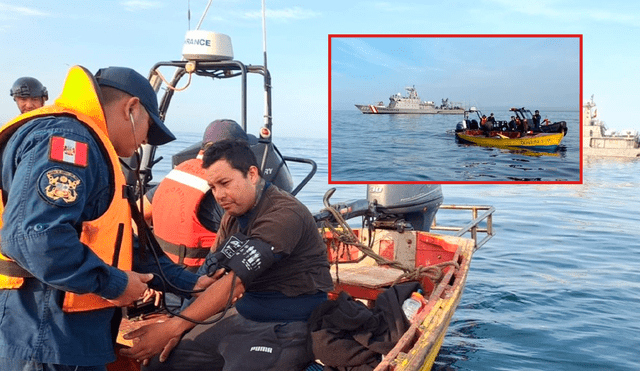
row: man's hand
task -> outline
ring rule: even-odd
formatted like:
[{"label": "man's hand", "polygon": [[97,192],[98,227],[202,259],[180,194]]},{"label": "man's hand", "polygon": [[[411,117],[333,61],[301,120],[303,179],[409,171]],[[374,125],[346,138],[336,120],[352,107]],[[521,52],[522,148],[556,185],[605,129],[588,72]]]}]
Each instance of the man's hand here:
[{"label": "man's hand", "polygon": [[120,350],[120,354],[137,360],[146,365],[151,358],[160,353],[159,361],[163,362],[168,358],[170,353],[179,342],[183,333],[188,327],[181,326],[184,321],[176,317],[172,317],[164,322],[160,322],[147,325],[124,335],[126,340],[136,339],[132,348]]},{"label": "man's hand", "polygon": [[126,306],[143,297],[148,287],[146,283],[153,279],[153,274],[142,274],[131,271],[125,271],[128,277],[127,285],[124,292],[118,297],[114,299],[108,299],[109,302],[119,307]]},{"label": "man's hand", "polygon": [[[165,362],[173,348],[178,344],[182,334],[194,327],[195,323],[176,317],[171,317],[166,322],[152,324],[126,334],[124,339],[136,339],[132,348],[120,351],[122,355],[136,359],[146,364],[148,360],[156,355],[160,354],[160,361]],[[211,282],[217,275],[217,271],[213,278],[202,278],[201,285],[210,284],[202,294],[180,314],[195,321],[203,321],[224,309],[230,294],[237,298],[244,293],[244,286],[241,280],[237,278],[233,272],[223,276],[212,283]],[[235,287],[232,294],[231,290],[235,279]]]}]

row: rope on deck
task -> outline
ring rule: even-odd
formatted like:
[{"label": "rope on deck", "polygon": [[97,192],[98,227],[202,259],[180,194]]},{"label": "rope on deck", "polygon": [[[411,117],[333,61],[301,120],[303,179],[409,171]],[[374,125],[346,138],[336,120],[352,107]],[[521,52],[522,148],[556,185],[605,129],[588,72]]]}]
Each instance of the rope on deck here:
[{"label": "rope on deck", "polygon": [[[396,260],[392,261],[381,256],[374,251],[371,246],[373,242],[374,238],[369,239],[371,245],[368,246],[362,243],[340,213],[331,206],[322,210],[330,212],[338,225],[343,230],[340,230],[331,223],[326,220],[323,221],[323,227],[329,229],[333,236],[331,243],[331,247],[335,254],[334,262],[332,262],[336,267],[336,280],[339,285],[339,258],[341,253],[344,254],[347,245],[356,247],[364,254],[358,261],[362,260],[366,257],[370,257],[379,265],[392,267],[404,271],[392,284],[392,286],[400,282],[407,280],[419,280],[425,277],[435,284],[439,282],[444,275],[443,269],[449,266],[453,266],[459,269],[459,264],[454,261],[448,261],[429,266],[411,267]],[[340,244],[336,245],[336,240],[344,246],[342,253],[340,250]]]}]

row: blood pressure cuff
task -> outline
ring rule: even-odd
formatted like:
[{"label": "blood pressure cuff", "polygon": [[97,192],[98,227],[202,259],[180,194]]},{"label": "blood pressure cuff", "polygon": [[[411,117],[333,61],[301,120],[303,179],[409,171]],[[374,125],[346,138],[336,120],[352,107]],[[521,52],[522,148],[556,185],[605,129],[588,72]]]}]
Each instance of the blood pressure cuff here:
[{"label": "blood pressure cuff", "polygon": [[250,238],[241,233],[236,233],[227,239],[222,247],[216,251],[223,256],[218,262],[219,266],[232,271],[238,276],[247,288],[253,281],[274,264],[276,259],[273,252],[273,248],[270,244],[255,238]]}]

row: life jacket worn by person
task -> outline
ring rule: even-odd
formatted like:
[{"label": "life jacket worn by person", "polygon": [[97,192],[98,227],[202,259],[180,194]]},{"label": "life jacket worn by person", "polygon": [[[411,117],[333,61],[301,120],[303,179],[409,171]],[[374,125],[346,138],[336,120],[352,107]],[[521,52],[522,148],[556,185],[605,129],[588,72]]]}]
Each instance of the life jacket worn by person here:
[{"label": "life jacket worn by person", "polygon": [[[131,270],[133,257],[131,210],[125,192],[126,185],[124,176],[121,170],[118,156],[107,135],[106,121],[99,98],[99,88],[92,74],[81,66],[74,66],[69,72],[62,93],[53,105],[43,107],[18,116],[0,129],[0,148],[3,148],[19,127],[35,118],[50,116],[72,115],[89,128],[97,142],[108,156],[112,181],[115,192],[107,210],[97,219],[83,222],[79,241],[87,246],[105,262],[122,270]],[[25,279],[33,279],[31,274],[7,257],[0,253],[0,289],[21,289]],[[63,307],[65,312],[76,312],[100,309],[115,306],[96,294],[77,294],[66,292]],[[4,210],[5,199],[0,205],[0,217]],[[0,218],[0,230],[3,225]]]},{"label": "life jacket worn by person", "polygon": [[185,266],[190,270],[194,271],[203,264],[204,260],[215,240],[216,233],[205,228],[198,218],[198,210],[205,196],[210,189],[206,179],[205,169],[202,168],[201,153],[197,158],[184,161],[173,169],[160,183],[153,197],[152,205],[154,233],[160,245],[165,252],[174,262]]}]

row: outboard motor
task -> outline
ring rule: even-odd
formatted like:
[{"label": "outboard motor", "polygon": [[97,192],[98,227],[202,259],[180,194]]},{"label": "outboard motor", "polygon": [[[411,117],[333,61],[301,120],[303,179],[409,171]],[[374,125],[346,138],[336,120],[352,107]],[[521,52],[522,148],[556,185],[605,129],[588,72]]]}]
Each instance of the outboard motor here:
[{"label": "outboard motor", "polygon": [[558,123],[559,125],[558,132],[560,132],[566,135],[568,131],[568,127],[567,126],[566,121],[559,121]]},{"label": "outboard motor", "polygon": [[172,156],[172,162],[171,167],[172,169],[181,163],[187,160],[195,158],[199,152],[201,148],[201,144],[202,143],[198,142],[178,152]]},{"label": "outboard motor", "polygon": [[407,229],[421,231],[429,231],[431,225],[436,213],[443,202],[443,196],[441,186],[437,184],[369,184],[367,188],[367,201],[376,205],[376,210],[378,213],[377,220],[373,223],[377,223],[376,227],[402,230]]},{"label": "outboard motor", "polygon": [[293,189],[293,180],[289,169],[282,155],[281,154],[272,142],[265,142],[259,141],[256,143],[251,143],[251,148],[254,153],[262,171],[262,175],[265,180],[274,184],[279,188],[289,193],[291,193]]},{"label": "outboard motor", "polygon": [[461,132],[467,130],[479,130],[480,126],[477,120],[473,119],[464,119],[463,121],[459,122],[456,126],[456,132]]}]

